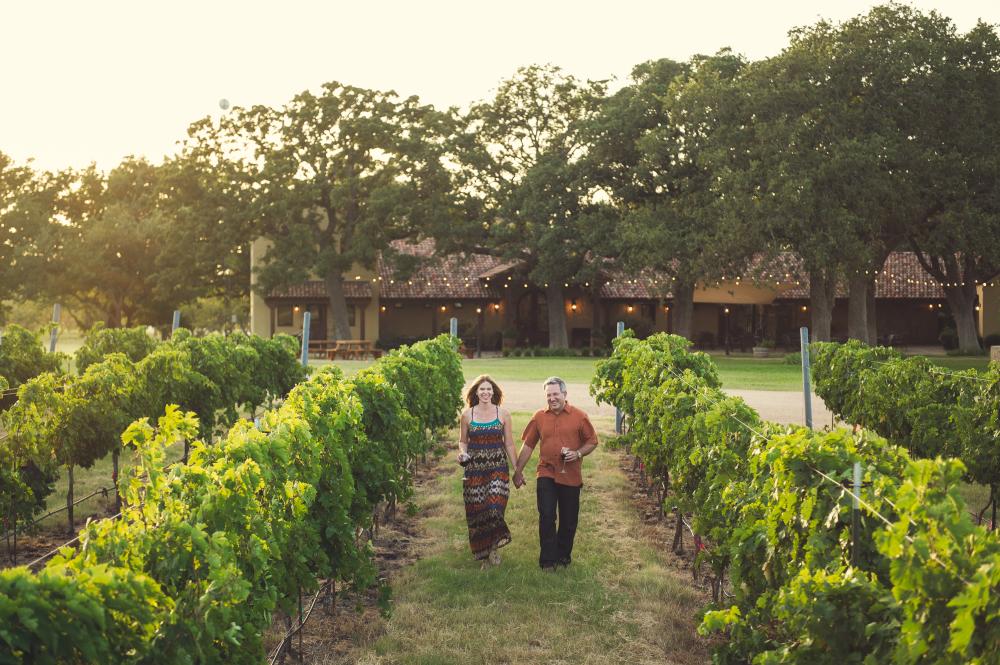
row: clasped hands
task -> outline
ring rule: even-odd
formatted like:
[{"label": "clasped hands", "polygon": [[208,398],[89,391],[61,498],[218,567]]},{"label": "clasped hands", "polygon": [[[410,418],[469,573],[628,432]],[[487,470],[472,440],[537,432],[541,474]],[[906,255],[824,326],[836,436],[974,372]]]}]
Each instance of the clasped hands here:
[{"label": "clasped hands", "polygon": [[515,469],[513,476],[513,483],[515,488],[519,489],[525,485],[526,481],[523,474],[523,471]]}]

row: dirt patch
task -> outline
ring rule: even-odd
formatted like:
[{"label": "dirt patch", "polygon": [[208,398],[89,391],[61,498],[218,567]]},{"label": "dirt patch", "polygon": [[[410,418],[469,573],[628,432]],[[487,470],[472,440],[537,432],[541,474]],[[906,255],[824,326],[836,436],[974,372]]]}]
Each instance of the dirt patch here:
[{"label": "dirt patch", "polygon": [[[97,520],[112,516],[109,511],[103,510],[88,513],[78,509],[74,515],[74,532],[67,536],[68,530],[65,514],[60,521],[55,517],[48,519],[44,525],[36,526],[28,533],[18,533],[15,541],[12,534],[8,534],[9,537],[0,543],[0,569],[29,564],[74,539],[89,520]],[[45,560],[34,566],[35,571],[44,566]]]},{"label": "dirt patch", "polygon": [[632,488],[630,500],[642,522],[641,536],[658,551],[663,553],[670,568],[690,580],[692,587],[697,589],[707,603],[711,602],[711,578],[698,571],[695,566],[695,560],[699,547],[706,546],[701,540],[696,541],[687,526],[682,522],[681,529],[681,553],[674,552],[673,546],[676,534],[677,519],[685,519],[672,511],[663,512],[659,490],[646,484],[643,470],[637,458],[623,451],[619,451],[619,468],[629,478]]}]

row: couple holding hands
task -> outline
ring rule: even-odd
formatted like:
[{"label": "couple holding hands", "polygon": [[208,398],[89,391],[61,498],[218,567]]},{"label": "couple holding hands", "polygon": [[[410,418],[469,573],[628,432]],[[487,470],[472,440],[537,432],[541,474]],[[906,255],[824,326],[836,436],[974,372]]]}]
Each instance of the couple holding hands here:
[{"label": "couple holding hands", "polygon": [[547,571],[570,564],[578,520],[580,492],[582,485],[582,458],[598,446],[597,435],[586,413],[568,404],[566,383],[556,376],[545,380],[543,387],[547,408],[536,411],[521,435],[522,445],[519,455],[515,453],[511,415],[501,406],[503,395],[496,381],[483,374],[473,381],[466,395],[467,407],[461,417],[458,461],[465,468],[463,491],[471,548],[475,559],[483,561],[482,568],[500,564],[499,549],[512,541],[504,516],[509,494],[509,462],[514,466],[513,483],[518,490],[526,484],[523,471],[539,441],[541,446],[537,468],[536,497],[539,516],[540,567]]}]

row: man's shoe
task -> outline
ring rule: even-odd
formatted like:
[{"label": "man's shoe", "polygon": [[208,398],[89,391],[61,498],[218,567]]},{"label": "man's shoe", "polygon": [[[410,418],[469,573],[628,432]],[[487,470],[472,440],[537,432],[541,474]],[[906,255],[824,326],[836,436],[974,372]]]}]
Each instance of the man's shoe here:
[{"label": "man's shoe", "polygon": [[555,564],[547,564],[541,566],[541,571],[547,573],[551,573],[555,572],[555,568],[556,568]]}]

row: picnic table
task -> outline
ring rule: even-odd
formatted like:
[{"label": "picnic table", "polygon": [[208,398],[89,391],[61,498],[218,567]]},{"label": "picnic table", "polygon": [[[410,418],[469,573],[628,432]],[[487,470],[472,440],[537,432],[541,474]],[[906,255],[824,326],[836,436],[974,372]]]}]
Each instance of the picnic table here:
[{"label": "picnic table", "polygon": [[309,340],[309,347],[308,352],[310,356],[325,357],[330,349],[334,348],[337,340]]},{"label": "picnic table", "polygon": [[330,360],[343,359],[347,360],[354,359],[363,359],[369,356],[375,359],[382,355],[382,351],[374,348],[374,342],[370,340],[336,340],[332,348],[327,349],[327,358]]}]

